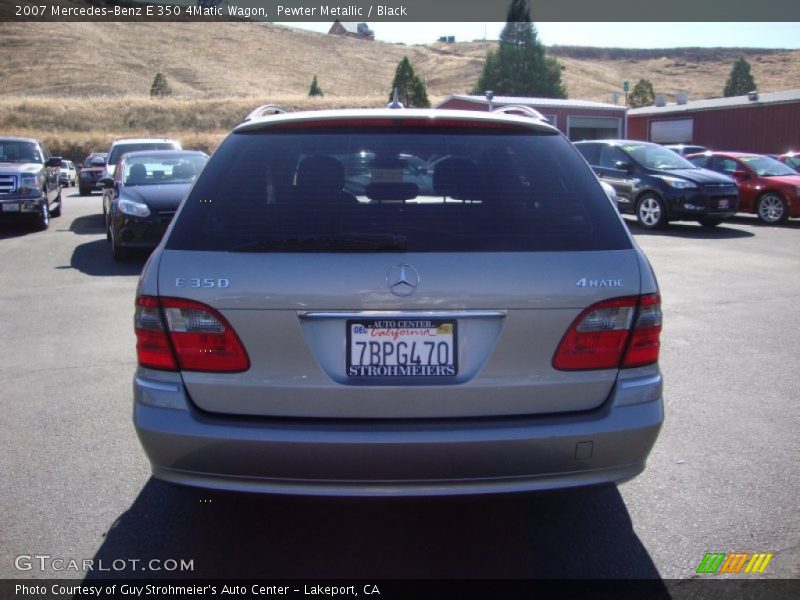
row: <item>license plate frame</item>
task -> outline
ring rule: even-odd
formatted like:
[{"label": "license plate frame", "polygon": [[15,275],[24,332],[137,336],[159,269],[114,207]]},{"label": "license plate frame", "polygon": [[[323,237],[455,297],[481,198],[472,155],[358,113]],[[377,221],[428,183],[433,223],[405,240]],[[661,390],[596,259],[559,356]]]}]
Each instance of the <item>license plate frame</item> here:
[{"label": "license plate frame", "polygon": [[[345,375],[352,380],[394,380],[411,381],[423,379],[454,379],[458,374],[458,325],[455,318],[437,318],[375,317],[377,318],[347,319],[346,327]],[[359,346],[370,342],[378,344],[378,364],[373,364],[375,346]],[[369,363],[365,359],[369,351]],[[405,343],[405,348],[399,345]]]}]

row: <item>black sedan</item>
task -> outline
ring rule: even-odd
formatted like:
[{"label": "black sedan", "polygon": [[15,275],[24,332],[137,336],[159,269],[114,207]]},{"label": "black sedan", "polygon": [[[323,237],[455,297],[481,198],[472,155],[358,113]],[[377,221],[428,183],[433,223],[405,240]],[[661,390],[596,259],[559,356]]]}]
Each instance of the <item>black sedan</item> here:
[{"label": "black sedan", "polygon": [[602,181],[614,187],[620,212],[634,214],[643,228],[652,229],[664,227],[669,221],[694,220],[706,227],[714,227],[737,211],[739,202],[738,190],[734,179],[718,173],[698,167],[674,152],[657,144],[633,140],[594,140],[577,142],[575,145]]},{"label": "black sedan", "polygon": [[130,251],[135,249],[150,250],[157,246],[177,209],[198,175],[208,160],[208,156],[202,152],[159,150],[127,153],[121,160],[113,178],[107,177],[100,181],[106,188],[113,188],[113,193],[105,196],[103,209],[106,223],[107,237],[111,243],[114,260],[125,260]]}]

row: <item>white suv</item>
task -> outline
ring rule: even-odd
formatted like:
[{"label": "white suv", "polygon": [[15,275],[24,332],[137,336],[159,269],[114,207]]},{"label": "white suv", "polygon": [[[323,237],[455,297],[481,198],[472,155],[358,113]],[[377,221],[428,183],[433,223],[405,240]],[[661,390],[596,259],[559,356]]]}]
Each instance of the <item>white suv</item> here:
[{"label": "white suv", "polygon": [[170,139],[144,138],[124,138],[115,140],[109,148],[107,162],[107,174],[113,178],[116,165],[123,154],[130,152],[144,150],[183,150],[179,141]]}]

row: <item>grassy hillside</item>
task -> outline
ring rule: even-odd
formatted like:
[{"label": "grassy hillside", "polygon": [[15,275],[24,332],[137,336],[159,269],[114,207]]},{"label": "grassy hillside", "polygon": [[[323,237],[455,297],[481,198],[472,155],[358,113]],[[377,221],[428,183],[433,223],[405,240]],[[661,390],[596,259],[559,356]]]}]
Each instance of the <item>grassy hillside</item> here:
[{"label": "grassy hillside", "polygon": [[[147,95],[155,73],[164,72],[176,96],[191,98],[267,98],[306,95],[315,73],[327,97],[381,97],[387,94],[397,63],[407,55],[435,98],[468,91],[477,79],[487,51],[496,43],[476,42],[411,46],[355,40],[262,23],[37,23],[0,23],[0,77],[3,95],[74,97]],[[570,97],[608,102],[623,80],[651,79],[658,93],[673,94],[682,89],[694,99],[720,95],[734,59],[745,53],[762,92],[798,87],[800,80],[800,51],[702,49],[633,50],[556,47],[551,49],[565,67],[563,75]]]},{"label": "grassy hillside", "polygon": [[[487,53],[497,43],[482,41],[408,46],[379,42],[367,42],[263,23],[220,22],[210,23],[102,23],[0,22],[0,133],[30,135],[45,138],[56,151],[75,159],[85,152],[103,149],[114,136],[151,135],[179,137],[188,146],[212,150],[225,133],[256,105],[266,103],[281,103],[292,109],[383,106],[388,99],[389,89],[397,63],[406,55],[426,84],[433,103],[452,93],[465,93],[475,84]],[[609,102],[625,79],[634,84],[641,76],[652,80],[657,93],[671,95],[685,90],[691,99],[719,96],[734,59],[746,54],[761,92],[800,88],[800,50],[698,49],[635,50],[562,47],[549,49],[562,63],[568,97]],[[147,95],[156,72],[165,74],[174,94],[165,100],[151,100]],[[307,93],[314,74],[326,95],[321,99],[309,99]]]}]

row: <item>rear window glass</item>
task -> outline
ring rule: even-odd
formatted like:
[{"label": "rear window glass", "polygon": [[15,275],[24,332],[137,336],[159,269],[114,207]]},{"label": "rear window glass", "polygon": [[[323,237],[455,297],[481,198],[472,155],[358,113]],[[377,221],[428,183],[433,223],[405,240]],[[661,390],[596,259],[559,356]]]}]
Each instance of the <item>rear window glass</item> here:
[{"label": "rear window glass", "polygon": [[388,251],[429,252],[472,251],[478,252],[625,249],[632,247],[623,226],[595,177],[570,143],[560,135],[510,131],[478,133],[473,129],[362,127],[343,129],[244,132],[233,134],[221,145],[199,177],[175,223],[167,244],[168,249],[256,252],[333,252]]},{"label": "rear window glass", "polygon": [[207,162],[208,157],[201,154],[191,154],[165,153],[167,154],[139,155],[129,156],[124,163],[124,171],[121,175],[125,185],[162,185],[174,183],[183,184],[192,182]]},{"label": "rear window glass", "polygon": [[172,142],[143,142],[141,143],[127,143],[115,145],[111,151],[107,162],[110,165],[116,165],[122,155],[126,153],[147,150],[180,150],[179,144]]}]

